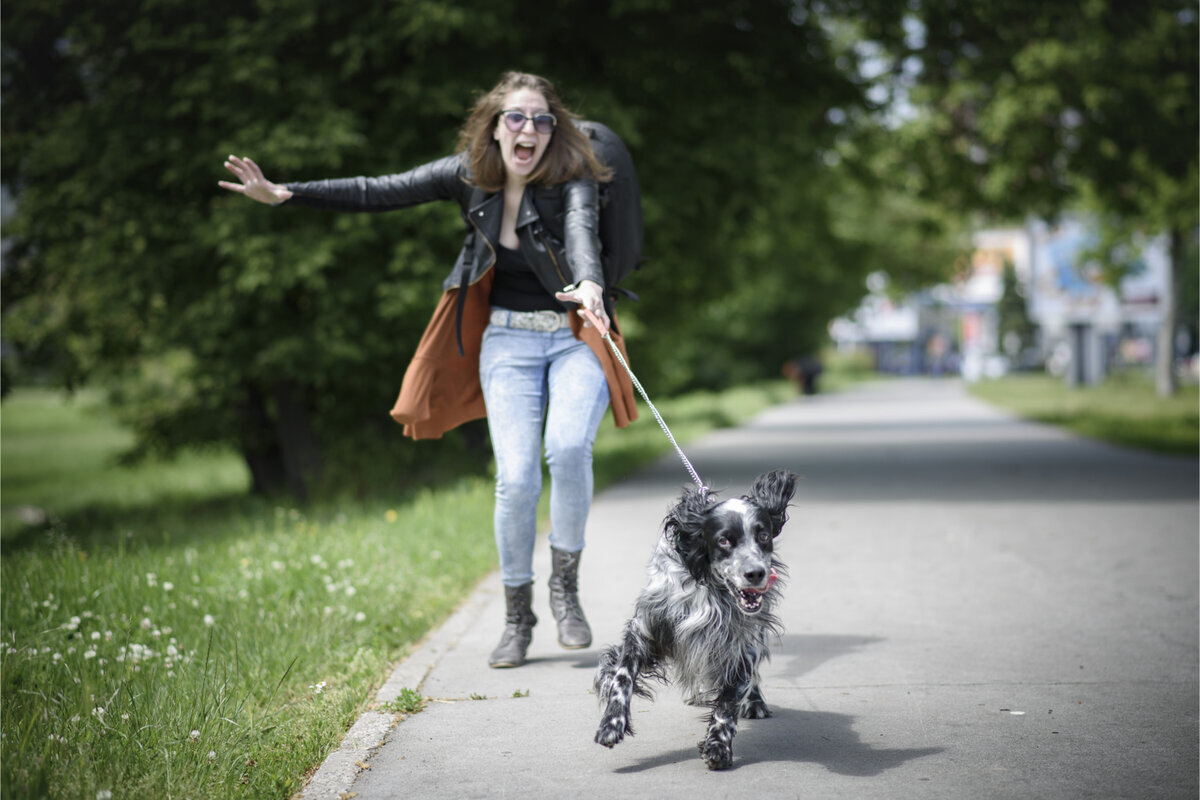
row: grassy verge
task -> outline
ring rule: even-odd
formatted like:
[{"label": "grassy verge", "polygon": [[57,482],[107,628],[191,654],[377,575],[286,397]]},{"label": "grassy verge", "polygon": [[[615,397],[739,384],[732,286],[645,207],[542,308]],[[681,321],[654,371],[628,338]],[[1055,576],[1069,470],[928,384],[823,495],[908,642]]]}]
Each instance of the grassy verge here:
[{"label": "grassy verge", "polygon": [[1136,375],[1112,376],[1100,385],[1084,388],[1068,388],[1062,380],[1046,375],[1011,375],[998,380],[982,381],[969,386],[974,396],[1013,411],[1027,418],[1062,426],[1082,435],[1113,443],[1162,453],[1196,455],[1200,446],[1200,414],[1198,410],[1198,393],[1196,385],[1184,386],[1176,396],[1168,398],[1158,397],[1149,378]]},{"label": "grassy verge", "polygon": [[[0,796],[92,799],[111,791],[113,797],[285,798],[298,788],[302,775],[323,758],[366,705],[391,666],[495,566],[491,529],[492,485],[483,475],[391,498],[322,502],[303,509],[245,497],[246,476],[239,459],[228,453],[193,454],[178,462],[122,467],[114,459],[130,442],[93,397],[66,404],[56,395],[20,392],[3,404],[3,556],[0,567],[0,707],[4,719]],[[779,383],[657,402],[680,442],[747,417],[794,394],[790,386]],[[621,432],[605,420],[596,447],[597,485],[607,485],[671,448],[647,409],[638,422]]]},{"label": "grassy verge", "polygon": [[171,464],[145,463],[114,469],[118,455],[133,446],[133,435],[110,420],[99,393],[85,390],[69,398],[61,392],[23,388],[4,400],[0,426],[3,443],[0,453],[3,501],[0,517],[0,529],[9,535],[24,524],[38,521],[49,508],[60,517],[87,509],[107,508],[115,512],[131,511],[164,503],[193,504],[244,494],[250,482],[242,460],[231,452],[187,453]]}]

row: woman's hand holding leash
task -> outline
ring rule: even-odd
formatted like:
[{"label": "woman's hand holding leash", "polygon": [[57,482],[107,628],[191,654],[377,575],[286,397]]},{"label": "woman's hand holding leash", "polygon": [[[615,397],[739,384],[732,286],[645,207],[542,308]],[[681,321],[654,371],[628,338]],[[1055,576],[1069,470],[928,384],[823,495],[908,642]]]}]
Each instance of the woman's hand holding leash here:
[{"label": "woman's hand holding leash", "polygon": [[[676,440],[662,416],[652,402],[644,388],[632,370],[615,342],[609,334],[607,316],[604,316],[603,324],[598,316],[593,313],[586,305],[577,310],[590,324],[598,329],[602,338],[607,341],[614,356],[627,373],[634,387],[642,397],[654,415],[664,433],[672,444],[686,469],[702,492],[707,492],[708,488],[704,483]],[[571,298],[562,292],[555,296],[561,300],[570,300]],[[574,288],[569,286],[565,289]],[[603,310],[601,305],[601,315]]]},{"label": "woman's hand holding leash", "polygon": [[219,181],[218,185],[228,190],[236,192],[258,202],[271,205],[277,205],[286,201],[292,196],[292,192],[282,185],[272,183],[266,179],[257,164],[250,159],[230,155],[223,165],[238,177],[240,182]]},{"label": "woman's hand holding leash", "polygon": [[585,326],[591,325],[597,327],[602,337],[607,336],[609,324],[609,319],[604,309],[603,300],[603,289],[596,283],[589,280],[583,280],[576,284],[568,285],[554,296],[560,301],[577,303],[581,306],[576,312],[585,319]]}]

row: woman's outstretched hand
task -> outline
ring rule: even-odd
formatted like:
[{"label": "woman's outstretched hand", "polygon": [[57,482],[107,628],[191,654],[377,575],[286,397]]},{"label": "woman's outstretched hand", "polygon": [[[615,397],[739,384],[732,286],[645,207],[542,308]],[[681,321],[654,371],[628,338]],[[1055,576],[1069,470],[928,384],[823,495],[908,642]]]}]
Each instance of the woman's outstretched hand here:
[{"label": "woman's outstretched hand", "polygon": [[239,179],[239,182],[219,181],[218,185],[228,190],[239,193],[257,202],[274,205],[284,202],[292,196],[292,192],[282,185],[272,183],[266,179],[258,165],[250,159],[230,155],[223,165]]},{"label": "woman's outstretched hand", "polygon": [[[599,284],[589,280],[584,280],[576,284],[566,287],[555,295],[559,301],[578,303],[582,308],[577,311],[583,317],[582,310],[586,309],[598,319],[604,326],[599,331],[602,336],[607,334],[610,321],[604,309],[603,298],[603,291]],[[589,325],[585,320],[585,326]]]}]

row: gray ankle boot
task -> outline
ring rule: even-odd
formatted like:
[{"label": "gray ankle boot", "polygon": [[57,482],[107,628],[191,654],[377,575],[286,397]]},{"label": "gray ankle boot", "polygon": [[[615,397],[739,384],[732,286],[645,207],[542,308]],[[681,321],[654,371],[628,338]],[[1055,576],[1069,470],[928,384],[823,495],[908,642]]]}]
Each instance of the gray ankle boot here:
[{"label": "gray ankle boot", "polygon": [[504,586],[507,610],[506,617],[506,625],[499,644],[489,658],[489,666],[495,668],[519,667],[525,663],[526,652],[532,637],[532,629],[538,621],[532,610],[532,583],[527,583],[517,587]]},{"label": "gray ankle boot", "polygon": [[551,610],[557,622],[559,644],[566,649],[581,649],[590,646],[592,639],[591,631],[579,602],[578,593],[578,569],[581,554],[563,551],[552,547],[552,574],[549,582]]}]

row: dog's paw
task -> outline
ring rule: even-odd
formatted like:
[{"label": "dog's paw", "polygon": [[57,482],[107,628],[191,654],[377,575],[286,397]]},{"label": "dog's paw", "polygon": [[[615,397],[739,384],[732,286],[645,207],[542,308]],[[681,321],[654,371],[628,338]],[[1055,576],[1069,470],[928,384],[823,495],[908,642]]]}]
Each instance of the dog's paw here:
[{"label": "dog's paw", "polygon": [[608,714],[603,718],[594,738],[595,742],[610,749],[622,741],[628,735],[632,735],[628,716],[621,714]]},{"label": "dog's paw", "polygon": [[772,713],[766,704],[762,699],[752,699],[744,702],[741,709],[741,717],[745,719],[763,719],[771,717]]},{"label": "dog's paw", "polygon": [[721,770],[729,768],[733,761],[733,753],[731,743],[709,737],[699,742],[699,751],[702,758],[710,770]]}]

